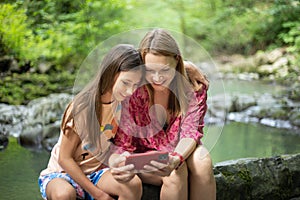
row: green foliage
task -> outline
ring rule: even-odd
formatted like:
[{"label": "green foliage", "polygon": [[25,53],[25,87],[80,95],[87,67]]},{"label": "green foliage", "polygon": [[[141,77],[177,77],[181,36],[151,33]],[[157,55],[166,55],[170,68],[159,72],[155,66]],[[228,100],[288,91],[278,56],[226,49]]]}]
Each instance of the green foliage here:
[{"label": "green foliage", "polygon": [[45,1],[31,2],[26,6],[28,16],[33,19],[33,28],[36,35],[37,41],[36,49],[40,54],[43,59],[54,61],[59,64],[67,63],[74,59],[78,62],[85,58],[89,51],[97,45],[97,44],[110,36],[123,30],[125,26],[125,21],[122,20],[127,8],[130,4],[130,1],[123,1],[119,0],[111,1],[102,1],[92,0],[84,1],[80,0],[70,1],[72,0],[54,1],[49,0]]},{"label": "green foliage", "polygon": [[126,23],[123,18],[127,10],[131,3],[130,1],[123,1],[119,0],[109,1],[108,0],[102,1],[90,0],[83,3],[81,9],[78,13],[76,20],[77,25],[74,30],[80,42],[77,43],[75,47],[77,51],[87,53],[99,43],[103,41],[113,35],[122,31],[126,30]]},{"label": "green foliage", "polygon": [[282,25],[283,27],[284,28],[288,30],[287,32],[280,33],[278,37],[284,41],[289,47],[287,50],[293,53],[295,53],[299,55],[300,51],[300,21],[290,21],[292,22],[287,22]]},{"label": "green foliage", "polygon": [[24,9],[18,9],[14,6],[9,4],[0,4],[0,25],[1,23],[0,30],[0,55],[10,55],[16,57],[23,63],[29,60],[33,61],[37,59],[31,51],[31,47],[33,46],[33,37],[32,32],[29,28],[29,24],[27,21],[27,17]]},{"label": "green foliage", "polygon": [[38,60],[51,61],[54,65],[63,65],[75,59],[78,64],[89,52],[93,48],[100,42],[114,34],[126,30],[125,20],[123,20],[125,14],[132,4],[130,0],[124,1],[118,0],[110,1],[108,0],[104,1],[90,0],[86,1],[80,0],[68,0],[58,1],[47,0],[43,1],[17,1],[13,4],[0,4],[0,22],[4,25],[0,27],[1,42],[5,48],[3,48],[2,53],[12,55],[19,60],[23,60],[30,61],[35,67]]},{"label": "green foliage", "polygon": [[261,43],[266,47],[271,46],[269,47],[280,46],[284,43],[278,35],[286,33],[290,30],[283,26],[284,23],[299,21],[300,11],[299,1],[293,0],[275,0],[274,3],[268,5],[267,9],[264,10],[264,14],[267,18],[261,23],[261,27],[255,32],[254,42]]},{"label": "green foliage", "polygon": [[14,105],[25,104],[31,100],[39,97],[46,96],[52,93],[63,92],[69,92],[70,88],[72,88],[75,79],[75,75],[69,73],[66,71],[61,73],[49,74],[50,75],[44,74],[29,73],[21,74],[12,74],[12,76],[8,76],[3,79],[0,79],[0,102],[2,102]]},{"label": "green foliage", "polygon": [[185,14],[186,20],[186,29],[189,30],[188,34],[199,41],[207,49],[212,53],[227,53],[232,54],[237,53],[248,54],[252,54],[259,50],[278,47],[283,44],[283,40],[277,36],[283,33],[287,33],[290,29],[282,25],[285,23],[299,21],[300,11],[299,1],[293,0],[276,0],[271,2],[267,0],[260,1],[256,0],[237,1],[235,0],[205,0],[200,2],[191,0],[188,1],[193,1],[193,7],[185,10],[188,14]]},{"label": "green foliage", "polygon": [[[40,61],[50,63],[54,67],[50,71],[59,73],[66,70],[74,72],[83,60],[95,46],[104,41],[115,34],[135,28],[160,27],[181,32],[193,38],[214,56],[220,53],[231,54],[239,53],[246,54],[252,54],[259,50],[264,50],[286,45],[289,51],[295,55],[299,55],[300,44],[299,33],[299,22],[300,10],[299,1],[295,0],[205,0],[201,1],[193,0],[174,0],[152,1],[143,0],[139,1],[127,0],[63,0],[59,1],[47,0],[39,1],[5,0],[0,3],[0,55],[11,55],[22,64],[29,63],[36,68]],[[33,91],[32,85],[23,85],[16,80],[16,87],[8,83],[1,90],[2,99],[6,102],[14,102],[16,98],[20,98],[19,102],[25,102],[36,95],[29,96],[30,92],[23,95],[20,90]],[[285,78],[291,82],[298,80],[300,56],[292,65],[296,68]],[[41,81],[42,85],[47,85],[47,91],[59,86]],[[1,85],[5,84],[2,79]],[[250,69],[255,71],[255,67]]]}]

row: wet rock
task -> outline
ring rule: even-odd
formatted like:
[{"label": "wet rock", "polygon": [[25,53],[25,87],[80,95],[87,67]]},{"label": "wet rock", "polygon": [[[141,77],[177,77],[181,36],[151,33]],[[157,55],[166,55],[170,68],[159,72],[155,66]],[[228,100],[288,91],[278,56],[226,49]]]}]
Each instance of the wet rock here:
[{"label": "wet rock", "polygon": [[56,123],[48,125],[47,126],[43,128],[43,137],[41,142],[43,147],[48,151],[50,152],[55,144],[57,143],[59,137],[60,131],[60,121],[57,121]]},{"label": "wet rock", "polygon": [[300,167],[300,154],[293,155],[285,155],[268,158],[252,158],[242,159],[217,163],[214,169],[217,186],[217,199],[227,200],[228,199],[232,200],[237,199],[262,199],[266,200],[285,199],[289,199],[300,196]]},{"label": "wet rock", "polygon": [[26,114],[26,107],[24,106],[16,106],[4,104],[0,104],[0,132],[1,132],[6,135],[11,136],[18,137],[20,134],[23,127],[23,125],[22,124],[26,117],[25,112]]},{"label": "wet rock", "polygon": [[0,151],[4,150],[8,145],[9,142],[8,137],[3,134],[0,133]]},{"label": "wet rock", "polygon": [[43,128],[42,124],[37,124],[33,126],[27,126],[22,132],[19,137],[19,144],[22,146],[27,148],[40,149],[42,148],[41,142],[43,137]]},{"label": "wet rock", "polygon": [[0,57],[0,72],[7,72],[18,69],[19,67],[16,60],[13,57],[9,56],[5,55],[7,56],[4,56]]},{"label": "wet rock", "polygon": [[[293,155],[285,155],[266,158],[247,158],[217,163],[214,168],[214,174],[217,186],[217,199],[223,200],[260,199],[268,200],[297,199],[300,197],[300,154],[295,154]],[[143,200],[152,200],[159,199],[160,188],[149,185],[144,185],[143,194]]]},{"label": "wet rock", "polygon": [[292,125],[300,127],[300,106],[295,108],[291,111],[290,118],[291,124],[294,124]]},{"label": "wet rock", "polygon": [[254,106],[258,103],[256,103],[256,99],[252,96],[243,94],[238,94],[240,95],[233,95],[231,107],[230,106],[229,112],[238,112],[243,111],[252,106]]}]

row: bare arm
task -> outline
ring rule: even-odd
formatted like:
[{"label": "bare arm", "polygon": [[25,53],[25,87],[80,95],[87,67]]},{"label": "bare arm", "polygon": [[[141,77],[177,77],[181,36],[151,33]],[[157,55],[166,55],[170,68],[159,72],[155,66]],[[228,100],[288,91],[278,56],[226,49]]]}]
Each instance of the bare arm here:
[{"label": "bare arm", "polygon": [[86,176],[81,169],[77,164],[74,159],[74,153],[77,147],[80,143],[81,141],[79,136],[71,131],[72,130],[67,129],[66,131],[70,131],[68,135],[63,134],[62,139],[59,155],[59,163],[63,168],[74,180],[76,182],[82,187],[90,194],[96,199],[112,199],[109,195],[105,193],[100,189],[93,184]]},{"label": "bare arm", "polygon": [[[200,143],[200,139],[203,137],[204,117],[207,109],[206,98],[207,100],[207,95],[206,90],[202,90],[194,93],[194,98],[192,98],[187,112],[185,116],[183,117],[181,125],[181,133],[180,131],[181,138],[174,151],[174,152],[179,154],[180,155],[181,155],[183,160],[187,159],[191,153],[195,150],[196,147],[198,142]],[[180,161],[180,156],[176,156],[178,161],[178,157]]]},{"label": "bare arm", "polygon": [[192,138],[182,138],[177,145],[174,151],[175,152],[176,152],[181,155],[184,159],[184,160],[188,158],[191,153],[195,150],[196,146],[197,145],[195,140]]}]

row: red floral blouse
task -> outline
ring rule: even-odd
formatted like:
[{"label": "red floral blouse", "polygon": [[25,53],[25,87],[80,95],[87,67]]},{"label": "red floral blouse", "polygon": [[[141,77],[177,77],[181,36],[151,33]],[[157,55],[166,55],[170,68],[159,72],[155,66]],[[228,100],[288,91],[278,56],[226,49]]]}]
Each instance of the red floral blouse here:
[{"label": "red floral blouse", "polygon": [[207,90],[204,86],[201,91],[193,92],[191,100],[190,98],[188,109],[185,115],[171,116],[170,119],[169,124],[163,127],[153,115],[153,110],[150,106],[150,98],[145,86],[135,91],[135,92],[129,99],[122,102],[122,108],[118,131],[113,141],[116,153],[121,153],[125,151],[128,151],[132,153],[140,153],[153,150],[173,152],[181,138],[193,138],[198,144],[202,144],[200,140],[203,136],[204,118],[207,108],[206,99],[207,101]]}]

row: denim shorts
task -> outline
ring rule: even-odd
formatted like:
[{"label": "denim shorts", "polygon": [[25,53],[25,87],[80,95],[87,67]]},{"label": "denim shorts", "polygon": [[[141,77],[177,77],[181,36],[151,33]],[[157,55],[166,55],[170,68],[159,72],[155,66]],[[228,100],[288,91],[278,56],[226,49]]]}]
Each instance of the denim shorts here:
[{"label": "denim shorts", "polygon": [[[47,200],[46,193],[46,188],[48,183],[52,180],[56,178],[60,178],[64,179],[71,184],[76,191],[76,194],[78,199],[82,199],[93,200],[93,197],[83,190],[83,188],[72,179],[69,174],[65,173],[56,172],[52,173],[45,175],[39,177],[38,182],[40,189],[41,194],[43,199]],[[91,173],[93,174],[87,175],[87,176],[94,185],[96,185],[100,179],[101,177],[109,168],[105,168],[98,171]]]}]

